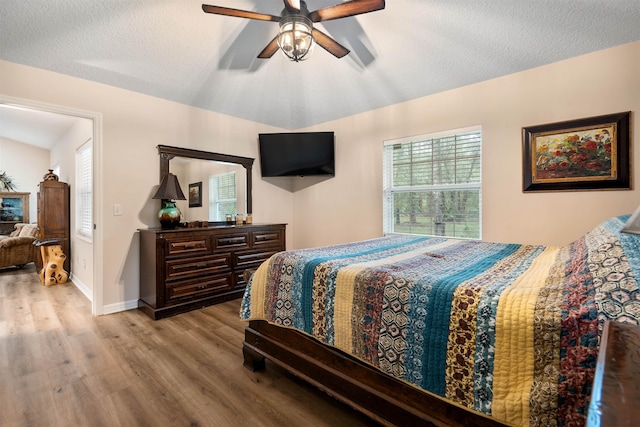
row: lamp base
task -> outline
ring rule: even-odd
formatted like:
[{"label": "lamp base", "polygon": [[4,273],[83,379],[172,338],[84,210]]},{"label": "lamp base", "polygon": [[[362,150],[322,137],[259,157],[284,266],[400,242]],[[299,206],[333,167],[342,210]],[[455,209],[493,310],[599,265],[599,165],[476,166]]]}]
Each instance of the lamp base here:
[{"label": "lamp base", "polygon": [[159,210],[158,216],[162,229],[173,229],[177,227],[180,222],[181,213],[179,209],[176,207],[175,202],[168,200],[164,200],[163,203],[164,204],[163,208]]}]

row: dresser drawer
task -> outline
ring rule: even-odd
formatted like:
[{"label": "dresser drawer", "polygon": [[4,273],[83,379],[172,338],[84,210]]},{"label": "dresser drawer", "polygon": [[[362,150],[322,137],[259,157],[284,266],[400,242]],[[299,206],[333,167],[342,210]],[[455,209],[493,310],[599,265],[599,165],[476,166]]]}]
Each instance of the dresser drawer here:
[{"label": "dresser drawer", "polygon": [[167,280],[176,280],[190,276],[220,273],[231,269],[231,253],[220,253],[215,255],[200,257],[196,257],[185,259],[171,260],[166,262],[166,276]]},{"label": "dresser drawer", "polygon": [[254,270],[272,255],[285,249],[286,224],[249,224],[240,226],[232,225],[211,224],[205,227],[186,228],[180,227],[171,230],[157,229],[140,229],[140,297],[138,303],[139,308],[155,320],[237,298],[241,298],[246,287],[243,275],[246,270]]},{"label": "dresser drawer", "polygon": [[238,270],[234,272],[235,280],[235,284],[236,288],[245,287],[247,283],[246,283],[244,279],[244,270]]},{"label": "dresser drawer", "polygon": [[172,303],[180,302],[185,300],[201,298],[233,287],[233,274],[229,272],[227,273],[208,277],[182,281],[167,286],[167,302]]},{"label": "dresser drawer", "polygon": [[212,253],[211,239],[207,236],[202,237],[176,238],[166,239],[166,252],[168,257],[185,255],[192,256],[203,255]]},{"label": "dresser drawer", "polygon": [[241,233],[243,234],[224,235],[214,236],[214,246],[217,250],[222,249],[235,249],[233,250],[241,249],[249,247],[249,233]]},{"label": "dresser drawer", "polygon": [[284,246],[284,238],[282,230],[266,230],[264,231],[256,231],[252,233],[252,241],[253,247],[280,246]]},{"label": "dresser drawer", "polygon": [[266,260],[279,251],[278,249],[268,250],[256,250],[248,252],[238,252],[234,253],[233,259],[234,263],[234,269],[241,269],[243,270],[250,267],[255,267],[259,266],[262,262]]}]

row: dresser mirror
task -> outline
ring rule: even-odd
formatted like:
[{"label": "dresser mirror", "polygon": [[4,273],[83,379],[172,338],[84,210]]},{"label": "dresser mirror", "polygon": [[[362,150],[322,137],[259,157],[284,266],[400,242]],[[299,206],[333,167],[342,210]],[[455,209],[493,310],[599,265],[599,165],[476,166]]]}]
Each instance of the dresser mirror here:
[{"label": "dresser mirror", "polygon": [[226,214],[247,214],[252,213],[252,167],[254,159],[250,158],[170,146],[158,145],[160,161],[160,183],[164,176],[170,172],[177,176],[181,188],[187,200],[178,200],[176,204],[183,216],[182,222],[207,221],[211,223],[224,222]]}]

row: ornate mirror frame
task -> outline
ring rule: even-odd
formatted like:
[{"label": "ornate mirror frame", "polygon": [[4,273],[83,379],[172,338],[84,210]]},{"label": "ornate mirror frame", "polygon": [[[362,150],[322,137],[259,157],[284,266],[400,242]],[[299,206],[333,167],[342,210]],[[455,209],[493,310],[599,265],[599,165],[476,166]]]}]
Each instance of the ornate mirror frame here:
[{"label": "ornate mirror frame", "polygon": [[245,157],[223,154],[191,149],[162,145],[158,145],[158,151],[160,159],[160,182],[169,172],[169,161],[175,157],[181,157],[230,163],[239,164],[245,168],[246,176],[246,197],[247,213],[253,213],[252,208],[252,166],[255,159]]}]

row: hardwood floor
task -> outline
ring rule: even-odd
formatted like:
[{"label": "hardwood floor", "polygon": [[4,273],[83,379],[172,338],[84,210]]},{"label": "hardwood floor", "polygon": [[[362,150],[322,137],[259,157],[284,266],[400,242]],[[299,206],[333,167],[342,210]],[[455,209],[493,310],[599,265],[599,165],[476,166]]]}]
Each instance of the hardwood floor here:
[{"label": "hardwood floor", "polygon": [[45,287],[40,284],[32,263],[27,269],[0,269],[0,426],[333,426],[371,426],[375,423],[268,362],[265,372],[251,372],[242,366],[243,323],[238,316],[240,300],[233,301],[157,321],[152,320],[137,310],[96,317],[91,316],[90,302],[70,283]]}]

